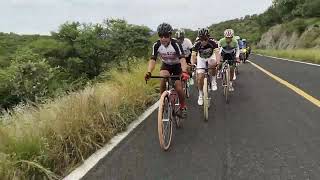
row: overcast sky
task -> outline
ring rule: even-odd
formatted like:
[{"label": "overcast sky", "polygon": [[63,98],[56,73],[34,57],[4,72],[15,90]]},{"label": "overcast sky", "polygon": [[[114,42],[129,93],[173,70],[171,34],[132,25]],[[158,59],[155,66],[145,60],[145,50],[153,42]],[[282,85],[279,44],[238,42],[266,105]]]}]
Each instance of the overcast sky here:
[{"label": "overcast sky", "polygon": [[130,24],[146,25],[154,30],[160,22],[170,22],[174,28],[178,28],[182,27],[194,29],[207,26],[221,21],[244,16],[248,14],[255,14],[264,12],[271,4],[272,0],[180,0],[125,0],[0,0],[0,32],[11,32],[27,34],[48,34],[52,31],[56,31],[61,24],[67,21],[72,21],[100,23],[103,19],[112,17],[126,19]]}]

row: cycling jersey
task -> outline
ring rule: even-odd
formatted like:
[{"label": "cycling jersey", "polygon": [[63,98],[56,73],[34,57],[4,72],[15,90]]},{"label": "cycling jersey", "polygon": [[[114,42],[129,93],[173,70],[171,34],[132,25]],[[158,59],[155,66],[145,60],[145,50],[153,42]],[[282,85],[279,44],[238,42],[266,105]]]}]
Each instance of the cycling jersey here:
[{"label": "cycling jersey", "polygon": [[184,52],[183,52],[181,44],[178,43],[177,40],[173,39],[172,38],[168,46],[167,47],[161,44],[160,40],[154,43],[152,52],[151,59],[156,60],[158,56],[158,54],[160,55],[162,62],[168,65],[172,65],[179,64],[181,58],[184,58]]},{"label": "cycling jersey", "polygon": [[239,46],[237,40],[233,38],[231,42],[229,43],[227,43],[226,38],[223,38],[219,40],[220,51],[220,55],[223,52],[228,54],[232,54],[234,53],[237,59],[238,58],[239,58],[240,53]]},{"label": "cycling jersey", "polygon": [[243,41],[243,48],[247,48],[247,42],[245,41]]},{"label": "cycling jersey", "polygon": [[212,57],[213,54],[215,49],[218,48],[218,44],[214,41],[215,40],[209,39],[207,44],[204,46],[201,45],[201,41],[200,40],[196,41],[192,49],[192,51],[197,52],[199,57],[202,58],[208,58]]},{"label": "cycling jersey", "polygon": [[238,40],[238,43],[239,49],[243,49],[244,47],[243,41],[242,40]]},{"label": "cycling jersey", "polygon": [[190,56],[192,47],[193,47],[193,45],[190,39],[186,38],[184,38],[184,40],[182,44],[182,46],[184,53],[186,57]]}]

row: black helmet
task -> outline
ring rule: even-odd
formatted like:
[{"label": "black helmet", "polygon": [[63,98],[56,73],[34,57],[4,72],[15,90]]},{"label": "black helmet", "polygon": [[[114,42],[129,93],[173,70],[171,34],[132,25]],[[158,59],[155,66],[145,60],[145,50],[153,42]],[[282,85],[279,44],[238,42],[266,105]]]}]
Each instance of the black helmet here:
[{"label": "black helmet", "polygon": [[198,31],[198,36],[199,38],[204,37],[209,37],[210,35],[209,36],[209,32],[208,28],[203,28]]},{"label": "black helmet", "polygon": [[158,35],[168,34],[172,34],[173,30],[172,26],[170,24],[166,23],[161,23],[163,24],[160,24],[157,28]]}]

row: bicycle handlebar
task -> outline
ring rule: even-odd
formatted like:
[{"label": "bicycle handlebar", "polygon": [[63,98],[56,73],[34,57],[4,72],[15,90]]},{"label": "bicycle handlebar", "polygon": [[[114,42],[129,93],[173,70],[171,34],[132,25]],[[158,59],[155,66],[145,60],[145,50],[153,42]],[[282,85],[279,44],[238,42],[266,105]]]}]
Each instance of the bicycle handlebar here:
[{"label": "bicycle handlebar", "polygon": [[[152,78],[155,79],[162,79],[160,78],[168,79],[179,78],[182,76],[178,75],[171,75],[169,76],[151,76],[150,79]],[[148,79],[147,81],[146,79],[146,85],[147,83]]]}]

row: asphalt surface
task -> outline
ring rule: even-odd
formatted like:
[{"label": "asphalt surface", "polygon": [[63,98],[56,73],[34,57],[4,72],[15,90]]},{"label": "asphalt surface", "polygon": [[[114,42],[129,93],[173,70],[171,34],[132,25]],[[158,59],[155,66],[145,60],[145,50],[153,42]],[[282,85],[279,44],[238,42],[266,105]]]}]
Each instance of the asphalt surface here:
[{"label": "asphalt surface", "polygon": [[[216,92],[212,93],[213,105],[210,111],[208,123],[203,121],[202,108],[197,105],[197,93],[194,88],[188,103],[188,117],[184,124],[184,128],[174,131],[173,143],[169,151],[165,152],[160,149],[157,131],[157,110],[107,156],[96,165],[83,179],[134,180],[148,179],[153,180],[207,180],[295,180],[320,180],[320,109],[313,104],[248,63],[240,66],[240,73],[236,83],[235,90],[232,94],[230,104],[226,104],[223,97],[221,88]],[[292,62],[279,61],[264,57],[252,56],[251,61],[261,66],[272,73],[300,88],[311,95],[319,99],[320,95],[320,67],[311,66]]]}]

